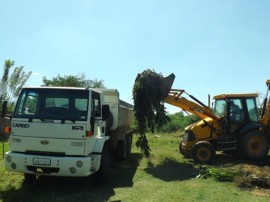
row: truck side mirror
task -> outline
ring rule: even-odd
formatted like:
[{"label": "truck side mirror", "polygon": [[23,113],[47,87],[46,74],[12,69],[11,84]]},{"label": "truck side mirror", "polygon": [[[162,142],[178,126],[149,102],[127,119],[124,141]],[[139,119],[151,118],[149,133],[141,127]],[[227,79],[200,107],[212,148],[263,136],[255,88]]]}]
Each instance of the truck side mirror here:
[{"label": "truck side mirror", "polygon": [[109,118],[110,112],[109,105],[102,105],[102,118],[103,120],[107,120]]},{"label": "truck side mirror", "polygon": [[1,116],[2,118],[5,117],[7,109],[7,101],[4,101],[2,105],[2,109]]}]

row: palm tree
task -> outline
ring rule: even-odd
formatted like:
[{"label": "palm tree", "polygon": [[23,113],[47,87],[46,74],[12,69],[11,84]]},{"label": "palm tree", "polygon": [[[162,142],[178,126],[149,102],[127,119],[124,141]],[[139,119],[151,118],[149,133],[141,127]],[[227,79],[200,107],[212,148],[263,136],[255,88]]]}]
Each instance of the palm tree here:
[{"label": "palm tree", "polygon": [[15,99],[18,97],[20,91],[30,77],[32,73],[31,71],[27,73],[23,71],[24,67],[23,66],[17,67],[16,66],[13,72],[9,77],[10,69],[15,65],[15,61],[7,60],[6,60],[4,64],[3,73],[0,85],[0,104],[2,104],[5,100],[9,102],[9,107],[7,108],[11,109],[13,108]]}]

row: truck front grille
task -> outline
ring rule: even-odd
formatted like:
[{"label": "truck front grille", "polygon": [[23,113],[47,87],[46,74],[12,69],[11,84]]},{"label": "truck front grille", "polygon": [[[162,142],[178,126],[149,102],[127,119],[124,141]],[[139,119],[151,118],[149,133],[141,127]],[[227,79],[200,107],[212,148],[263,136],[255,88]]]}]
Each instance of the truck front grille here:
[{"label": "truck front grille", "polygon": [[57,173],[59,172],[59,168],[53,168],[43,167],[27,166],[27,168],[28,170],[33,172],[36,173],[45,173],[43,174]]}]

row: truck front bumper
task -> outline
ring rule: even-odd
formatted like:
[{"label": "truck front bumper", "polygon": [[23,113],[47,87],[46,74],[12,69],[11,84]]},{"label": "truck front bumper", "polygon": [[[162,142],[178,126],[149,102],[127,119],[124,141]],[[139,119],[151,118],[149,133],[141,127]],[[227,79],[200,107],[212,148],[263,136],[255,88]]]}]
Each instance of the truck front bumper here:
[{"label": "truck front bumper", "polygon": [[5,155],[5,165],[6,169],[11,171],[24,173],[41,175],[62,176],[70,176],[79,177],[88,176],[98,170],[98,167],[95,165],[99,165],[99,163],[94,161],[100,160],[97,158],[93,158],[89,156],[83,157],[64,157],[33,155],[26,154],[13,152],[7,152]]}]

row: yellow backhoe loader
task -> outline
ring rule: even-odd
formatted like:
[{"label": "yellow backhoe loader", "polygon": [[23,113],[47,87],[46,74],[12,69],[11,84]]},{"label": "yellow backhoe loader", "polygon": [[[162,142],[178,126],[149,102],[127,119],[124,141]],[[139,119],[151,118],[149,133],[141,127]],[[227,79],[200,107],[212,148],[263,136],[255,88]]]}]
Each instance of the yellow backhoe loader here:
[{"label": "yellow backhoe loader", "polygon": [[[163,79],[160,84],[164,98],[164,102],[180,108],[184,111],[197,115],[201,118],[201,120],[186,127],[184,136],[179,146],[180,153],[186,157],[192,157],[195,163],[209,163],[214,160],[217,151],[221,151],[231,153],[237,153],[250,160],[261,160],[269,153],[269,141],[270,133],[269,129],[270,103],[268,99],[268,93],[270,89],[270,80],[266,80],[267,90],[266,97],[264,100],[260,116],[256,102],[258,95],[257,93],[235,94],[222,94],[214,96],[214,106],[212,109],[208,106],[205,105],[193,96],[185,92],[185,90],[171,89],[175,77],[173,74]],[[185,98],[185,94],[189,99]]]}]

